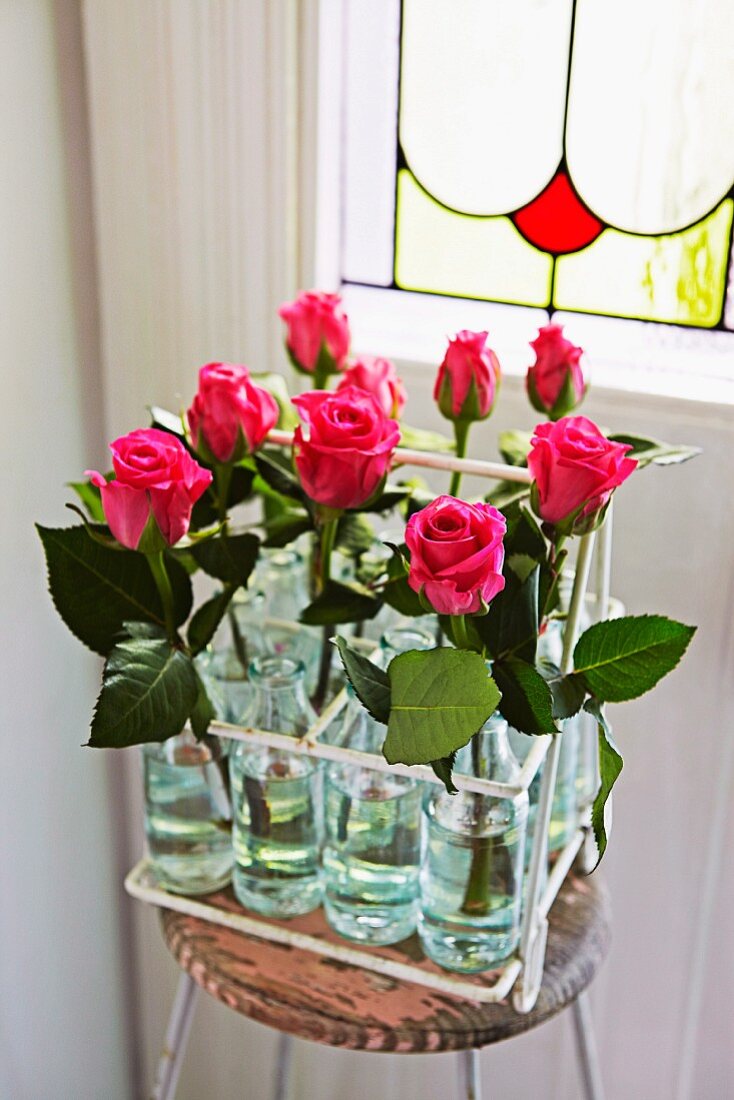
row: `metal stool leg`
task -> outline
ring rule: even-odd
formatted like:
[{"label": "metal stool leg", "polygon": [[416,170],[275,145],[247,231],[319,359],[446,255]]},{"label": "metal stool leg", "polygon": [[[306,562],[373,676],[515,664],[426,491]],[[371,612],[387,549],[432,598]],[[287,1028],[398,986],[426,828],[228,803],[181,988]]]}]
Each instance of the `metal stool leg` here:
[{"label": "metal stool leg", "polygon": [[576,999],[571,1007],[573,1016],[579,1065],[585,1093],[586,1100],[604,1100],[604,1093],[588,996],[585,990]]},{"label": "metal stool leg", "polygon": [[458,1054],[459,1070],[459,1080],[460,1096],[466,1100],[481,1100],[481,1083],[479,1069],[479,1050],[474,1049],[462,1051]]},{"label": "metal stool leg", "polygon": [[273,1100],[287,1100],[288,1095],[293,1051],[293,1037],[285,1033],[280,1033],[276,1054]]},{"label": "metal stool leg", "polygon": [[173,1100],[175,1093],[187,1044],[198,992],[198,987],[186,972],[181,972],[170,1015],[163,1048],[150,1100]]}]

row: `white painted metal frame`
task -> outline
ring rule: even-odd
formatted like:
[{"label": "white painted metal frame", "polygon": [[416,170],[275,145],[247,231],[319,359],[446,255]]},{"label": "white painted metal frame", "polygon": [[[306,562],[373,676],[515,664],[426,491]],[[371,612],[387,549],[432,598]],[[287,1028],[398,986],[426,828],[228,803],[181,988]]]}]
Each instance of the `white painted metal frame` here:
[{"label": "white painted metal frame", "polygon": [[[298,947],[373,971],[483,1003],[497,1003],[512,993],[515,1010],[527,1014],[535,1005],[542,981],[549,912],[567,874],[587,838],[588,826],[582,822],[558,856],[549,876],[547,872],[548,836],[561,736],[538,736],[514,784],[458,774],[453,778],[460,789],[518,801],[523,797],[544,760],[546,764],[542,778],[518,952],[504,963],[492,985],[444,973],[432,973],[347,943],[330,943],[306,934],[277,926],[258,916],[221,910],[200,899],[171,894],[156,883],[147,860],[139,862],[124,882],[129,893],[141,900],[216,923],[257,937]],[[429,766],[390,765],[382,756],[322,741],[325,732],[347,703],[347,693],[343,689],[329,704],[303,737],[298,739],[276,732],[213,722],[210,729],[219,736],[324,760],[351,764],[377,771],[392,771],[438,786],[441,782]],[[529,484],[531,477],[525,468],[398,448],[395,465],[409,465]],[[573,594],[565,626],[562,671],[570,671],[580,612],[585,599],[596,537],[595,532],[580,539]],[[609,511],[597,553],[597,618],[603,618],[610,608],[609,583],[611,556],[611,524]],[[290,446],[292,434],[273,430],[268,440],[275,445]],[[362,641],[355,643],[370,650],[374,644]]]}]

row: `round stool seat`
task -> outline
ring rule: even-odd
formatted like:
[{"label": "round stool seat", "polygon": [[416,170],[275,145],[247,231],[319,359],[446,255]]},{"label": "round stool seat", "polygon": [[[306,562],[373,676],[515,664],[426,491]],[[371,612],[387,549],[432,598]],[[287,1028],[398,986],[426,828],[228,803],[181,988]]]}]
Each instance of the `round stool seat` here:
[{"label": "round stool seat", "polygon": [[[483,1004],[356,967],[306,950],[261,939],[171,910],[160,910],[165,942],[179,965],[211,995],[245,1016],[289,1034],[337,1047],[399,1053],[455,1051],[488,1045],[537,1026],[561,1011],[588,986],[604,958],[611,938],[607,894],[597,876],[585,877],[569,874],[551,911],[543,985],[535,1009],[527,1015],[517,1014],[508,999],[498,1004]],[[416,935],[391,949],[408,962],[423,958]],[[288,923],[301,929],[306,921],[312,934],[325,924],[321,911]],[[226,908],[237,908],[230,890],[213,896]]]}]

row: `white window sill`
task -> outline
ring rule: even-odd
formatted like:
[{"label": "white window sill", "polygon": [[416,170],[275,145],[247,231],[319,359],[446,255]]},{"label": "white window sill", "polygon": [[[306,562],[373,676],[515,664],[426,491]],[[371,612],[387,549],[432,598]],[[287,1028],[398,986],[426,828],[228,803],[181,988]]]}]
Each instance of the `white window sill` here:
[{"label": "white window sill", "polygon": [[[565,326],[568,337],[585,348],[590,376],[595,387],[717,405],[734,405],[734,334],[573,314],[556,314],[554,319]],[[379,354],[399,361],[437,366],[449,337],[462,328],[490,331],[490,340],[507,375],[524,376],[532,357],[528,344],[540,325],[547,323],[547,314],[541,310],[461,299],[345,284],[341,289],[353,334],[355,353]]]}]

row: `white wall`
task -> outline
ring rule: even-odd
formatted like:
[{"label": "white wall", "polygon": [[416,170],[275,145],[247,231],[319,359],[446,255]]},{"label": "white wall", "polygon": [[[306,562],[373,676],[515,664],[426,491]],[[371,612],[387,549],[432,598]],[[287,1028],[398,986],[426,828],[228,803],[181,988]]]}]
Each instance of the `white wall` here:
[{"label": "white wall", "polygon": [[[281,62],[288,56],[289,6],[279,0],[216,0],[206,6],[187,0],[94,0],[85,4],[99,248],[106,402],[110,432],[138,426],[148,401],[176,406],[194,391],[196,367],[209,358],[230,357],[258,366],[282,362],[275,307],[293,288],[295,265],[288,198],[293,136],[281,122],[290,79]],[[627,760],[616,800],[616,828],[603,871],[612,887],[615,915],[613,953],[593,992],[609,1100],[715,1100],[734,1091],[734,1051],[728,1039],[734,960],[724,921],[734,898],[734,870],[726,849],[708,844],[709,829],[734,796],[731,759],[732,555],[734,516],[724,503],[733,436],[730,410],[594,391],[586,410],[603,424],[703,445],[706,456],[679,470],[644,470],[620,493],[614,589],[633,611],[658,610],[701,625],[686,663],[655,694],[612,715]],[[350,1054],[299,1043],[295,1100],[413,1100],[441,1100],[452,1095],[454,1064],[449,1055],[420,1059]],[[179,1094],[181,1100],[267,1097],[274,1036],[202,996]],[[481,1054],[487,1090],[505,1100],[533,1096],[561,1100],[578,1096],[568,1022],[561,1018],[535,1033]],[[155,915],[133,904],[138,958],[137,1017],[146,1080],[153,1071],[178,971],[161,944]],[[534,422],[517,382],[506,381],[499,413],[473,440],[474,453],[491,454],[493,431],[506,426],[530,426]],[[412,393],[411,419],[438,422],[430,400],[431,376],[406,366]],[[136,777],[129,777],[131,859],[141,841]]]},{"label": "white wall", "polygon": [[[131,1095],[120,932],[119,897],[108,759],[84,748],[99,665],[64,628],[45,590],[43,555],[32,523],[67,524],[63,483],[101,457],[99,388],[92,368],[95,328],[94,304],[85,275],[91,254],[87,184],[84,175],[84,134],[78,48],[75,56],[74,5],[33,0],[1,0],[0,5],[0,231],[3,259],[0,271],[0,340],[2,371],[2,605],[3,760],[0,777],[0,1095],[11,1100],[122,1100]],[[57,37],[64,41],[68,71],[61,75],[56,64]]]}]

